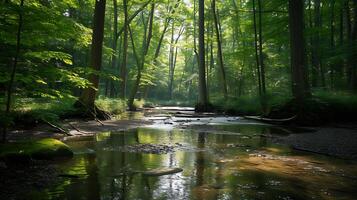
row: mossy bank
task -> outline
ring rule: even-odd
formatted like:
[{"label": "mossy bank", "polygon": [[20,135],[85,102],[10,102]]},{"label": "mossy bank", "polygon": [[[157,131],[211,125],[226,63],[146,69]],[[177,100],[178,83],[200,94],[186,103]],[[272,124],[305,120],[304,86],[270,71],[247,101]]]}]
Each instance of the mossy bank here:
[{"label": "mossy bank", "polygon": [[2,144],[0,146],[0,160],[15,162],[18,161],[26,161],[34,159],[35,160],[52,160],[60,158],[70,158],[73,156],[73,152],[69,146],[58,140],[50,138],[46,138],[48,139],[34,140],[22,141],[10,143]]}]

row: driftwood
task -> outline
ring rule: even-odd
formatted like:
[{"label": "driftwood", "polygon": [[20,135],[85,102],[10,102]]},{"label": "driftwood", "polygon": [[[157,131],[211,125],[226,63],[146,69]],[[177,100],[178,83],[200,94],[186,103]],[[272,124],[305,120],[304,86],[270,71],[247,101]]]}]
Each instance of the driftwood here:
[{"label": "driftwood", "polygon": [[159,169],[155,169],[148,171],[142,172],[143,175],[148,176],[159,176],[173,174],[178,173],[183,171],[183,169],[179,168],[157,168]]},{"label": "driftwood", "polygon": [[289,118],[281,119],[275,119],[267,118],[259,116],[244,116],[245,119],[255,120],[258,121],[274,124],[284,124],[289,123],[295,120],[297,116],[296,115],[294,116]]}]

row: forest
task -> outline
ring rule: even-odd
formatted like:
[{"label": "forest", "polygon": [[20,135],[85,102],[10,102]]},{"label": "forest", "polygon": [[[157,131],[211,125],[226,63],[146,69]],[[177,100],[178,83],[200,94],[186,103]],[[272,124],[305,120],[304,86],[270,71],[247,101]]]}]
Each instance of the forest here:
[{"label": "forest", "polygon": [[[152,142],[141,128],[148,123],[159,124],[166,127],[173,124],[173,130],[184,128],[197,131],[197,142],[204,145],[196,148],[203,148],[210,137],[199,134],[215,126],[205,119],[216,120],[218,124],[244,119],[252,122],[272,124],[293,134],[316,130],[328,150],[311,148],[313,144],[307,146],[289,143],[290,147],[302,151],[356,159],[357,152],[356,147],[343,147],[341,152],[334,151],[326,138],[331,137],[336,139],[332,132],[340,133],[336,128],[345,128],[338,137],[347,132],[343,140],[352,146],[356,143],[357,84],[357,0],[351,0],[200,0],[0,0],[0,115],[1,139],[0,168],[8,168],[8,160],[24,160],[13,154],[23,147],[14,147],[13,143],[25,140],[31,160],[36,157],[42,158],[46,156],[32,152],[38,150],[27,146],[29,141],[33,145],[64,145],[66,154],[76,157],[75,145],[69,145],[64,138],[80,135],[91,135],[107,131],[130,130],[135,126],[135,146],[126,147],[127,136],[113,141],[125,146],[125,153],[144,153],[148,150],[155,155],[157,146],[150,146]],[[129,188],[133,183],[136,193],[147,188],[123,179],[120,185]],[[295,199],[310,197],[325,199],[325,195],[311,196],[299,196],[300,191],[287,195]],[[160,145],[158,152],[175,150],[180,147]],[[201,193],[191,188],[189,199],[199,199]],[[119,191],[119,199],[136,199]],[[205,127],[197,128],[193,121],[197,118]],[[217,194],[203,199],[220,199],[224,197]],[[260,136],[269,138],[265,129],[259,130]],[[93,199],[109,199],[98,193]],[[199,182],[200,167],[196,167],[197,181]],[[151,196],[142,199],[157,199],[152,190]],[[37,141],[48,137],[62,140],[45,139],[44,143]],[[216,138],[216,144],[227,140]],[[348,181],[352,188],[356,179]],[[340,167],[350,168],[350,163]],[[272,194],[283,194],[279,190]],[[247,129],[235,128],[243,132]],[[139,141],[149,141],[150,145]],[[163,199],[173,199],[168,195]],[[162,123],[160,117],[166,117]],[[269,134],[275,131],[269,128]],[[37,199],[35,195],[28,199]],[[68,178],[69,174],[61,174]],[[97,123],[94,127],[90,122]]]},{"label": "forest", "polygon": [[8,116],[3,121],[11,121],[11,113],[36,111],[36,105],[44,103],[63,104],[63,110],[67,109],[66,105],[79,101],[78,105],[94,111],[95,101],[114,102],[119,110],[134,109],[142,104],[194,105],[201,110],[221,110],[242,114],[260,114],[269,115],[271,111],[293,101],[302,106],[307,99],[316,98],[311,104],[345,104],[355,109],[355,94],[357,90],[356,73],[356,37],[357,27],[356,1],[303,1],[299,2],[277,1],[268,2],[258,1],[210,1],[209,3],[192,1],[95,1],[83,1],[67,0],[58,2],[46,1],[3,1],[1,9],[1,96],[3,116]]}]

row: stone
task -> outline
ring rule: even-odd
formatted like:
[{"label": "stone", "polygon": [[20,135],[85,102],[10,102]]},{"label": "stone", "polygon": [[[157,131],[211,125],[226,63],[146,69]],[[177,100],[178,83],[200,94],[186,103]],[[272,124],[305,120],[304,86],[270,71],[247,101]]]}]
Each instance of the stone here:
[{"label": "stone", "polygon": [[183,171],[183,169],[181,168],[168,168],[164,167],[166,168],[159,168],[143,172],[142,174],[146,176],[157,176],[168,175],[178,173]]}]

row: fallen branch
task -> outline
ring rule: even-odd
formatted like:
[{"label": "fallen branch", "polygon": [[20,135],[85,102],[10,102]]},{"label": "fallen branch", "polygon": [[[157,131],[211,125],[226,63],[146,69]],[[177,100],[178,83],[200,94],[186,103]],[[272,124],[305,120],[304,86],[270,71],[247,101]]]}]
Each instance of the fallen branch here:
[{"label": "fallen branch", "polygon": [[68,123],[70,127],[74,129],[80,133],[87,134],[89,133],[82,131],[73,125],[74,124]]},{"label": "fallen branch", "polygon": [[74,136],[67,131],[62,128],[61,127],[51,123],[51,122],[48,121],[44,119],[41,119],[44,123],[57,130],[62,133],[66,134],[68,136]]}]

